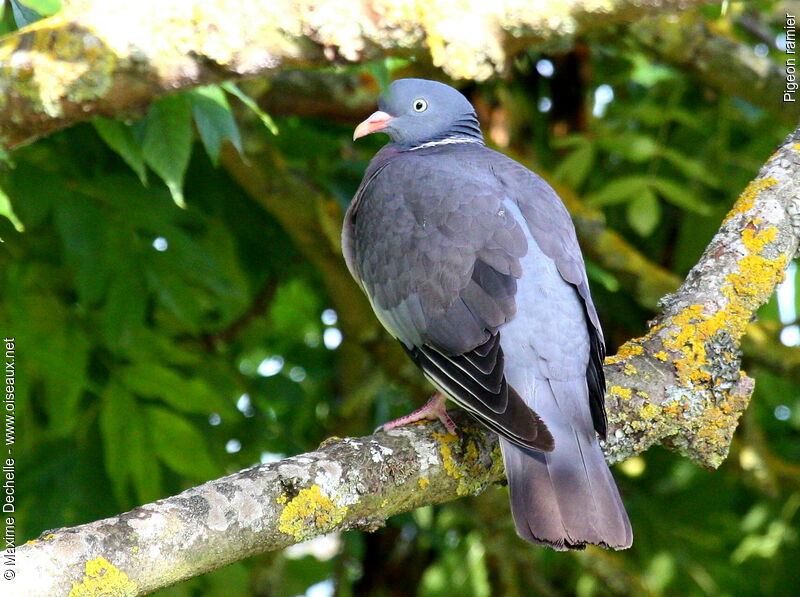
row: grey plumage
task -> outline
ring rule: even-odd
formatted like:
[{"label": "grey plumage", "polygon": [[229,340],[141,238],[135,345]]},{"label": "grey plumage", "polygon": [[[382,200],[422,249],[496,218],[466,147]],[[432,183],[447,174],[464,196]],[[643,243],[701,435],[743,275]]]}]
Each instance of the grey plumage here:
[{"label": "grey plumage", "polygon": [[572,222],[557,194],[539,177],[511,159],[484,147],[473,109],[460,93],[439,83],[410,79],[395,82],[379,104],[382,109],[360,126],[389,133],[393,141],[376,154],[346,215],[342,244],[349,269],[368,296],[378,318],[435,386],[500,435],[514,518],[520,537],[558,549],[579,548],[588,543],[614,548],[628,548],[632,540],[630,524],[595,434],[605,435],[603,339]]}]

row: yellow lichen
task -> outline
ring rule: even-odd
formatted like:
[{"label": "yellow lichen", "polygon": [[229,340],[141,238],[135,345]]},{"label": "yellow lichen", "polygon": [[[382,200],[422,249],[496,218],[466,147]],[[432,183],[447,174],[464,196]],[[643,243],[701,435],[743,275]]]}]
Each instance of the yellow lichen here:
[{"label": "yellow lichen", "polygon": [[661,407],[663,413],[668,416],[668,418],[674,419],[675,418],[683,413],[685,409],[685,405],[681,402],[677,400],[673,400],[665,404]]},{"label": "yellow lichen", "polygon": [[301,490],[294,498],[290,500],[281,513],[279,520],[279,530],[293,537],[297,541],[302,541],[330,531],[344,519],[348,510],[347,506],[339,507],[331,498],[324,494],[319,486],[315,484],[309,488]]},{"label": "yellow lichen", "polygon": [[623,370],[623,374],[629,376],[636,375],[638,372],[635,366],[630,363],[626,363]]},{"label": "yellow lichen", "polygon": [[624,388],[617,385],[613,385],[609,390],[610,395],[615,395],[626,400],[631,398],[632,394],[632,390],[629,388]]},{"label": "yellow lichen", "polygon": [[79,583],[74,582],[68,597],[100,597],[105,596],[124,597],[138,594],[138,585],[129,579],[127,575],[113,565],[102,556],[86,562],[83,580]]},{"label": "yellow lichen", "polygon": [[[761,302],[770,296],[775,286],[783,280],[788,260],[787,255],[782,255],[772,260],[758,255],[747,255],[739,261],[740,271],[728,275],[726,279],[731,285],[723,288],[723,292],[730,300],[733,296],[744,297]],[[742,324],[747,325],[749,318]]]},{"label": "yellow lichen", "polygon": [[480,460],[480,451],[474,440],[469,438],[462,458],[457,460],[452,449],[460,441],[458,436],[453,434],[447,434],[433,433],[433,437],[439,441],[443,466],[447,475],[459,482],[455,492],[459,495],[468,495],[473,494],[482,488],[482,466]]},{"label": "yellow lichen", "polygon": [[627,342],[620,347],[616,355],[610,356],[605,359],[605,364],[616,364],[630,357],[643,354],[643,347],[634,340]]},{"label": "yellow lichen", "polygon": [[287,503],[288,499],[288,496],[284,493],[282,493],[277,499],[277,503],[279,504],[283,504]]},{"label": "yellow lichen", "polygon": [[333,443],[342,439],[343,438],[341,438],[337,436],[331,436],[320,443],[317,449],[322,449]]},{"label": "yellow lichen", "polygon": [[14,36],[6,38],[0,46],[0,56],[3,62],[2,77],[13,80],[15,93],[29,100],[31,104],[26,108],[43,113],[52,118],[63,116],[65,101],[78,102],[97,99],[104,96],[111,87],[117,58],[92,31],[76,31],[71,27],[65,27],[63,20],[56,16],[27,27]]},{"label": "yellow lichen", "polygon": [[668,354],[664,351],[659,351],[655,353],[652,356],[662,361],[667,361],[668,359]]},{"label": "yellow lichen", "polygon": [[418,480],[418,484],[420,488],[424,489],[425,488],[429,485],[430,481],[426,478],[419,478]]},{"label": "yellow lichen", "polygon": [[442,457],[443,465],[447,474],[455,479],[459,479],[460,473],[456,465],[452,455],[450,444],[457,440],[457,436],[450,434],[433,433],[433,437],[439,440],[440,444],[440,452]]},{"label": "yellow lichen", "polygon": [[55,538],[55,534],[51,533],[41,538],[46,541],[47,541],[51,540]]},{"label": "yellow lichen", "polygon": [[[727,275],[725,284],[721,289],[721,293],[727,300],[727,306],[709,314],[702,305],[690,305],[670,320],[671,330],[662,341],[665,348],[673,350],[683,355],[674,361],[679,378],[686,386],[696,383],[709,384],[712,377],[707,368],[706,342],[723,330],[737,340],[743,335],[755,309],[764,302],[783,278],[788,259],[784,254],[772,259],[760,254],[766,246],[776,238],[777,230],[774,226],[762,230],[746,229],[742,232],[742,242],[750,254],[746,255],[737,262],[738,270]],[[737,357],[728,351],[721,354],[731,363]],[[773,179],[763,179],[762,183],[774,184]],[[754,197],[757,191],[746,193],[742,194]]]},{"label": "yellow lichen", "polygon": [[640,413],[642,420],[650,420],[658,418],[660,414],[661,410],[658,406],[652,403],[648,403],[641,408]]},{"label": "yellow lichen", "polygon": [[778,231],[776,227],[773,226],[762,230],[755,230],[747,227],[742,233],[742,239],[743,243],[748,250],[753,253],[760,253],[766,244],[775,240]]},{"label": "yellow lichen", "polygon": [[708,318],[704,314],[702,305],[691,305],[672,318],[671,323],[675,328],[663,340],[664,347],[683,354],[681,358],[675,359],[674,363],[679,377],[687,386],[695,382],[703,382],[710,379],[710,374],[702,367],[707,364],[705,346],[706,340],[719,330],[723,311],[719,311],[715,316]]},{"label": "yellow lichen", "polygon": [[749,400],[749,395],[743,395],[736,393],[732,393],[727,400],[714,407],[704,410],[700,417],[694,420],[692,428],[695,433],[691,440],[696,449],[701,450],[705,457],[704,464],[715,468],[720,465],[726,455],[731,439],[731,434],[736,427],[737,421],[746,408]]},{"label": "yellow lichen", "polygon": [[773,176],[768,178],[758,179],[751,181],[742,193],[731,210],[727,215],[723,223],[740,214],[744,213],[753,207],[755,199],[760,192],[765,189],[775,185],[778,181]]}]

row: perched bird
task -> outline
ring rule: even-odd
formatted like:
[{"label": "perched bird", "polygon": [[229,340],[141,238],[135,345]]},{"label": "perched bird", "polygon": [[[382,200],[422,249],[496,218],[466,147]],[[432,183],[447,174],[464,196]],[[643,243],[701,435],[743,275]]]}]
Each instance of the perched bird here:
[{"label": "perched bird", "polygon": [[439,391],[421,410],[384,426],[390,428],[423,418],[440,418],[451,432],[455,427],[444,411],[445,397],[451,399],[500,436],[516,530],[523,539],[562,550],[583,548],[587,543],[620,550],[633,544],[630,523],[596,436],[606,436],[603,362],[605,349],[600,322],[591,298],[584,264],[571,219],[557,194],[543,179],[512,159],[485,147],[475,109],[460,92],[442,83],[418,79],[395,80],[377,102],[380,109],[355,128],[354,139],[380,131],[392,139],[374,156],[344,218],[343,251],[350,271],[368,297],[378,319]]}]

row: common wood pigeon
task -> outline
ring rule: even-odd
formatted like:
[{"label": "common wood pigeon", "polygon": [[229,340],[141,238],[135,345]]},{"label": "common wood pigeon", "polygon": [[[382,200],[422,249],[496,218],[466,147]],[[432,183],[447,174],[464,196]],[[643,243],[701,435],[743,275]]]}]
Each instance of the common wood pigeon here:
[{"label": "common wood pigeon", "polygon": [[[453,400],[499,436],[509,485],[511,507],[518,534],[524,539],[560,550],[583,548],[587,543],[620,550],[633,544],[631,525],[597,439],[606,435],[603,333],[590,293],[583,260],[571,219],[558,195],[543,179],[512,159],[485,147],[475,109],[460,92],[440,82],[403,78],[394,82],[378,101],[379,109],[356,128],[353,139],[375,132],[387,133],[391,139],[373,158],[346,214],[342,242],[348,269],[365,292],[379,320],[441,394]],[[444,398],[435,397],[423,409],[384,428],[423,418],[441,418],[450,430],[454,427],[443,410]]]}]

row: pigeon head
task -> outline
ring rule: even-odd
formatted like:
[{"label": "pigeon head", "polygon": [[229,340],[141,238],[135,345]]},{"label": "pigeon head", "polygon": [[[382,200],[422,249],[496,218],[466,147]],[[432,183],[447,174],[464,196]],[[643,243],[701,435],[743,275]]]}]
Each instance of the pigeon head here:
[{"label": "pigeon head", "polygon": [[353,138],[356,139],[375,132],[383,132],[389,135],[393,142],[404,145],[414,145],[453,138],[469,138],[483,140],[475,110],[468,100],[457,90],[447,85],[435,81],[420,79],[400,79],[392,83],[386,93],[380,96],[378,103],[379,110],[371,115],[355,129]]}]

